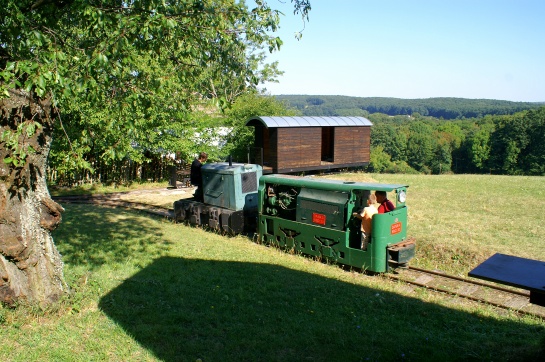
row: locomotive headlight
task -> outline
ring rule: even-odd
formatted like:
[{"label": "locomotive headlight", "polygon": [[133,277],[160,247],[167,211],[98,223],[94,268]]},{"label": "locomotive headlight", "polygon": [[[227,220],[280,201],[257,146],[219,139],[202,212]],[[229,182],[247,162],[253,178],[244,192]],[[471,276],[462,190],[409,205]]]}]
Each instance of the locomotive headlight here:
[{"label": "locomotive headlight", "polygon": [[406,192],[404,191],[400,191],[398,194],[398,201],[402,203],[405,203],[406,199]]}]

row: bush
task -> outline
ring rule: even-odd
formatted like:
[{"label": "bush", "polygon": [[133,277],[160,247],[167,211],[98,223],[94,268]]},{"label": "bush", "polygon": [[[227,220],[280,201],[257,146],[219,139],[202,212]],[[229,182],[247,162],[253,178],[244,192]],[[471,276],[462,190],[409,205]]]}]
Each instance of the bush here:
[{"label": "bush", "polygon": [[385,152],[382,146],[377,146],[371,150],[369,167],[368,165],[367,170],[368,172],[383,173],[394,173],[415,174],[420,173],[408,165],[406,161],[399,161],[395,162],[391,161],[391,156]]},{"label": "bush", "polygon": [[391,166],[392,167],[390,167],[383,172],[385,173],[391,173],[412,174],[419,174],[421,173],[411,167],[404,161],[399,161],[397,162],[393,162]]}]

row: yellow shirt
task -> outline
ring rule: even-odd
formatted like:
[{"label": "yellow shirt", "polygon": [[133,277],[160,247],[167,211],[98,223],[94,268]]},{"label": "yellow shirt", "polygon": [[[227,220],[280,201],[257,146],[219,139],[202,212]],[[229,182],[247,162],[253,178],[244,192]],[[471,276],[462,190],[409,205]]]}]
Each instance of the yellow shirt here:
[{"label": "yellow shirt", "polygon": [[372,219],[373,215],[378,213],[378,211],[374,204],[369,206],[365,207],[360,215],[362,220],[361,226],[361,230],[367,235],[371,233]]}]

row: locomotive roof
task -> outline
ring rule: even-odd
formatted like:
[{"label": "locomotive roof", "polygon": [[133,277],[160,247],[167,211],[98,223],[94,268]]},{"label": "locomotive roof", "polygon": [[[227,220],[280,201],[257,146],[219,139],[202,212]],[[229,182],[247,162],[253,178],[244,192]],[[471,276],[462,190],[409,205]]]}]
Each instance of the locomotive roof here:
[{"label": "locomotive roof", "polygon": [[327,127],[368,126],[372,126],[371,121],[364,117],[313,117],[307,116],[295,117],[281,116],[275,117],[264,116],[260,117],[252,117],[246,122],[246,126],[255,126],[261,124],[269,128],[307,127]]},{"label": "locomotive roof", "polygon": [[266,182],[274,184],[277,179],[282,185],[301,186],[312,188],[325,189],[335,191],[346,191],[358,189],[359,190],[370,190],[390,192],[402,188],[407,189],[409,186],[405,184],[392,184],[370,183],[355,182],[311,177],[302,177],[290,175],[278,174],[273,174],[269,175],[265,175],[260,178],[260,183],[264,183]]}]

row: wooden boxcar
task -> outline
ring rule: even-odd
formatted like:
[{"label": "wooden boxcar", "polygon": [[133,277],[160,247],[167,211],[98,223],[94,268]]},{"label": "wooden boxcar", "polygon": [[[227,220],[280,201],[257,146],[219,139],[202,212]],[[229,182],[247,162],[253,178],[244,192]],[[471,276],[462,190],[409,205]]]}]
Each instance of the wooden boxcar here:
[{"label": "wooden boxcar", "polygon": [[372,124],[369,120],[363,117],[251,117],[245,125],[255,127],[254,151],[249,162],[262,165],[264,173],[293,173],[314,170],[323,170],[362,167],[368,165],[370,158],[370,132]]}]

